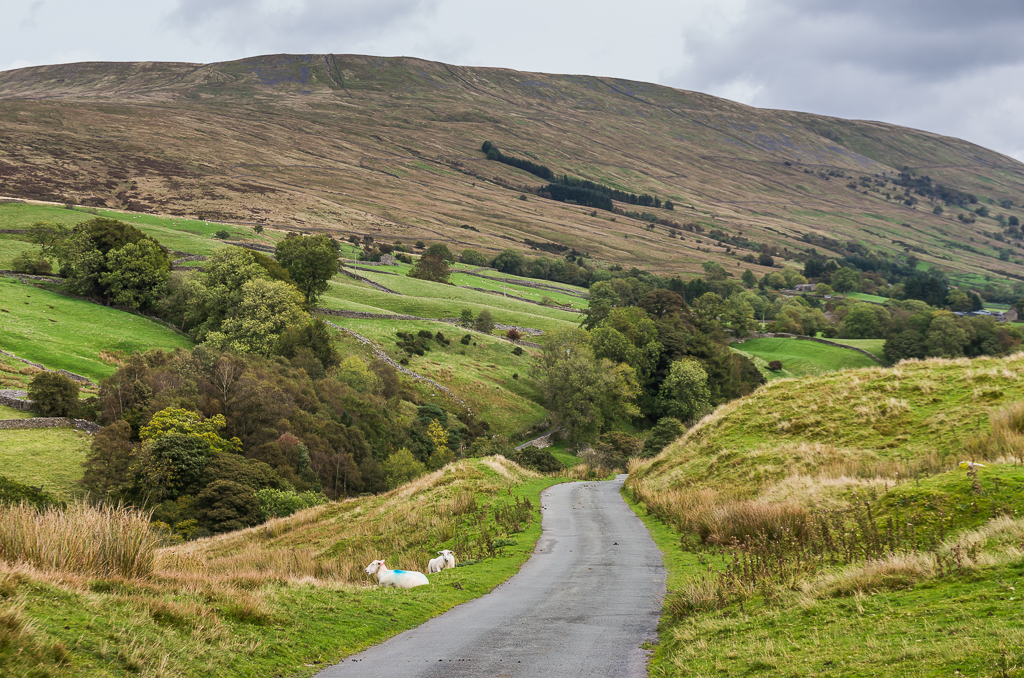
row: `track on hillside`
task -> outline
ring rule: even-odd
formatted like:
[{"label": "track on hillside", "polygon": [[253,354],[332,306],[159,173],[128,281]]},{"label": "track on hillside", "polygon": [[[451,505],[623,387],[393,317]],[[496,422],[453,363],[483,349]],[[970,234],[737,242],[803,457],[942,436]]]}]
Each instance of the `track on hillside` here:
[{"label": "track on hillside", "polygon": [[341,678],[365,676],[399,678],[584,677],[637,677],[646,675],[647,652],[640,647],[646,641],[654,643],[667,578],[661,555],[641,520],[631,511],[619,494],[625,475],[613,481],[565,483],[546,489],[542,495],[543,533],[532,556],[519,573],[487,595],[467,603],[317,674],[317,678]]}]

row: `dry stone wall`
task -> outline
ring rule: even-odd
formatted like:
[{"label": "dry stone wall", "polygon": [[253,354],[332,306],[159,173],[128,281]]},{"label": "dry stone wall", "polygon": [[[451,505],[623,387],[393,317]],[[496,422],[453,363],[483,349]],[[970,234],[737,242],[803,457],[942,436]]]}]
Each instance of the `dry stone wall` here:
[{"label": "dry stone wall", "polygon": [[40,418],[0,420],[0,430],[59,428],[71,427],[85,432],[94,436],[101,428],[98,424],[81,419],[59,418]]}]

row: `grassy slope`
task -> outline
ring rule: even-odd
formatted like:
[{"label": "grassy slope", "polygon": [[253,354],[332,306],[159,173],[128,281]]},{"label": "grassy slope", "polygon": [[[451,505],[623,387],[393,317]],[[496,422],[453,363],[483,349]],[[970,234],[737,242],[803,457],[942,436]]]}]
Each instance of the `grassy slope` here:
[{"label": "grassy slope", "polygon": [[509,342],[496,338],[487,339],[479,333],[472,333],[473,341],[468,345],[461,344],[460,339],[467,331],[444,323],[411,321],[360,320],[324,316],[330,322],[350,329],[374,341],[396,360],[408,355],[396,347],[396,330],[415,333],[423,328],[434,333],[439,331],[451,341],[450,347],[442,347],[435,341],[431,342],[432,349],[422,357],[414,356],[409,357],[411,369],[448,387],[465,400],[479,417],[490,423],[494,432],[509,435],[530,428],[546,416],[546,411],[538,402],[539,397],[529,376],[532,349],[525,349],[522,356],[512,354],[514,346]]},{"label": "grassy slope", "polygon": [[[81,464],[85,459],[91,440],[91,436],[71,428],[51,429],[0,430],[0,473],[18,482],[36,487],[41,486],[47,492],[64,499],[71,499],[82,494],[77,482],[82,476]],[[0,413],[1,418],[16,418],[7,414],[8,408],[4,408],[5,412]]]},{"label": "grassy slope", "polygon": [[146,318],[23,284],[14,279],[4,278],[0,280],[0,308],[8,312],[0,312],[0,348],[53,369],[65,369],[96,380],[113,374],[116,367],[102,361],[99,356],[102,351],[127,353],[155,348],[172,349],[178,347],[190,347],[193,343],[187,338],[174,332],[163,324]]},{"label": "grassy slope", "polygon": [[[540,532],[538,492],[559,480],[524,474],[513,465],[478,460],[462,462],[384,495],[331,504],[259,527],[167,549],[159,554],[157,572],[147,581],[92,580],[72,575],[53,577],[43,573],[9,574],[17,567],[0,566],[5,600],[0,600],[0,609],[19,608],[15,616],[28,621],[30,638],[22,646],[66,648],[66,665],[57,668],[52,650],[37,661],[48,675],[158,675],[308,676],[350,654],[414,626],[462,602],[480,596],[516,572],[527,559]],[[452,516],[434,517],[425,508],[444,502],[506,503],[518,497],[528,498],[534,506],[532,522],[525,532],[513,534],[498,556],[431,576],[431,586],[405,591],[372,587],[362,568],[375,557],[386,557],[390,566],[422,570],[433,551],[453,544]],[[0,660],[21,667],[6,648],[0,646]],[[302,574],[320,570],[318,577]]]},{"label": "grassy slope", "polygon": [[[835,347],[810,341],[786,338],[759,338],[732,345],[735,350],[756,357],[755,362],[769,379],[815,375],[838,370],[875,366],[876,362],[858,352]],[[778,372],[767,370],[767,363],[776,360],[781,361],[783,369]]]},{"label": "grassy slope", "polygon": [[[729,605],[718,611],[676,617],[666,609],[659,648],[649,673],[659,676],[765,673],[769,675],[813,676],[836,672],[850,676],[889,675],[1019,675],[1024,662],[1024,615],[1019,594],[1024,568],[1019,549],[1024,488],[1024,467],[991,461],[981,473],[978,493],[955,463],[964,458],[963,442],[988,426],[989,412],[1024,396],[1024,353],[1003,359],[933,360],[773,382],[748,397],[720,408],[654,459],[634,470],[629,482],[633,488],[645,483],[656,492],[713,490],[723,497],[758,497],[767,502],[794,502],[827,509],[849,499],[853,491],[873,498],[876,519],[904,516],[922,527],[944,523],[947,536],[961,533],[962,544],[980,543],[986,553],[962,572],[898,575],[892,580],[831,594],[800,593],[829,587],[824,576],[800,581],[771,603],[755,595],[746,606]],[[670,571],[670,591],[678,591],[722,567],[723,557],[679,550],[681,534],[650,516],[641,505],[637,510],[651,528]],[[1003,538],[995,531],[971,533],[1002,513],[1016,518]],[[853,579],[863,566],[853,566]]]}]

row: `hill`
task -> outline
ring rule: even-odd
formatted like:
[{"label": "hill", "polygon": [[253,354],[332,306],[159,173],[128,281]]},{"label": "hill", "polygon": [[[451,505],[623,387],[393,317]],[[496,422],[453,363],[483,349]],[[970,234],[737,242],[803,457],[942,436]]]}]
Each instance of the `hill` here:
[{"label": "hill", "polygon": [[[829,256],[873,250],[890,257],[916,256],[922,266],[936,265],[977,285],[1024,276],[1019,242],[1006,224],[1024,217],[1024,164],[963,141],[877,122],[851,121],[800,113],[757,109],[702,94],[611,78],[538,74],[499,69],[460,67],[414,59],[340,55],[273,55],[215,64],[155,63],[87,63],[27,68],[0,73],[0,195],[297,229],[366,234],[401,242],[442,241],[458,249],[471,246],[492,254],[508,247],[577,250],[601,261],[673,274],[699,272],[699,263],[711,258],[734,270],[743,256],[768,251],[780,259],[801,259],[812,249]],[[618,213],[550,200],[532,193],[548,182],[526,171],[489,159],[480,149],[483,141],[491,141],[506,155],[616,190],[671,201],[675,210],[615,203]],[[748,264],[759,276],[769,269]]]},{"label": "hill", "polygon": [[1024,571],[1019,548],[1024,527],[1018,508],[1024,498],[1021,367],[1024,353],[998,359],[908,361],[891,368],[867,368],[798,379],[777,379],[751,395],[720,407],[653,459],[635,465],[626,486],[666,555],[671,579],[659,646],[650,674],[659,676],[764,671],[807,677],[830,669],[846,675],[1017,675],[1023,658],[1015,634],[1023,619],[1014,589]]}]

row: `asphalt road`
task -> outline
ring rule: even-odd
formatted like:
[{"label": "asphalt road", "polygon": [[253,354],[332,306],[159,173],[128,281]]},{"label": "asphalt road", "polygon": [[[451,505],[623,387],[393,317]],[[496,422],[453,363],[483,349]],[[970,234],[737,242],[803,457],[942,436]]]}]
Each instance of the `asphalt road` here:
[{"label": "asphalt road", "polygon": [[543,533],[531,558],[515,576],[485,596],[469,602],[317,674],[318,678],[373,676],[377,678],[461,678],[606,676],[620,678],[646,675],[647,653],[639,647],[645,640],[653,642],[667,580],[660,553],[643,524],[628,507],[619,494],[625,475],[613,481],[568,483],[550,487],[540,496],[543,509]]}]

